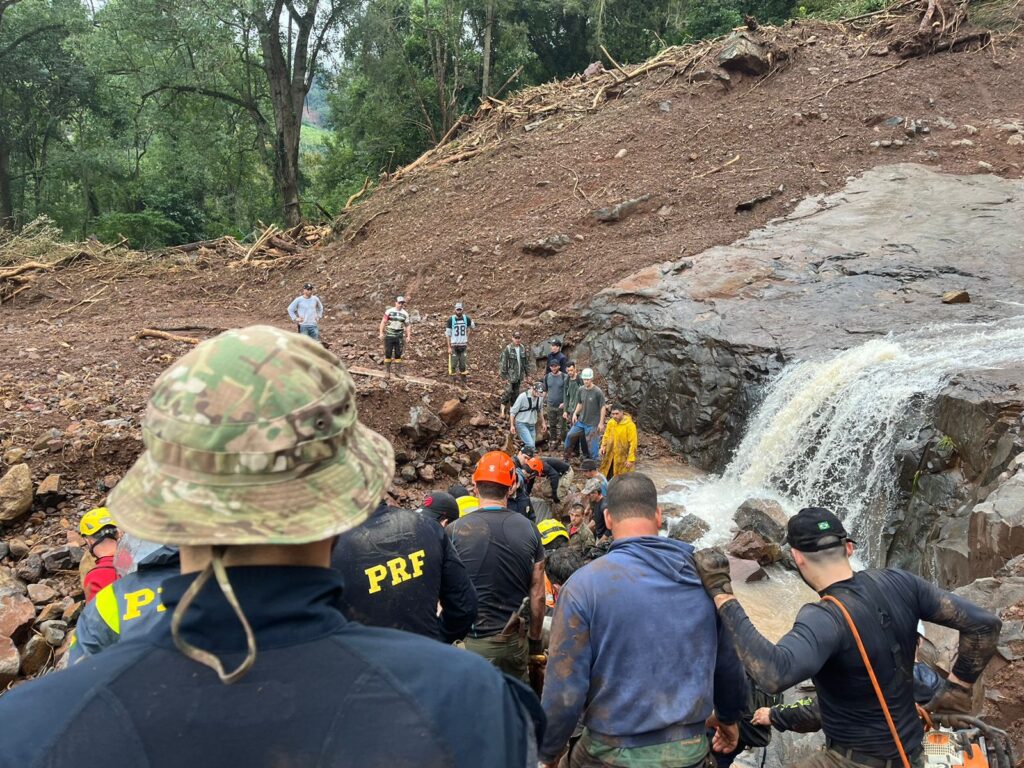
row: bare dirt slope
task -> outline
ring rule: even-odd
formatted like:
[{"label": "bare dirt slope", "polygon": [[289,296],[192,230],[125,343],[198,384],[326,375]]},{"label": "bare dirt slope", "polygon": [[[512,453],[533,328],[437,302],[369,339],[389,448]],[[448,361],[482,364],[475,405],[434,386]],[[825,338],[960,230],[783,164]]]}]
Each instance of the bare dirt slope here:
[{"label": "bare dirt slope", "polygon": [[[327,307],[324,336],[348,365],[378,367],[381,355],[375,329],[383,310],[401,292],[419,319],[407,360],[410,373],[434,380],[446,378],[441,323],[457,298],[479,325],[472,342],[472,391],[464,393],[468,415],[483,414],[485,427],[462,426],[452,435],[458,455],[504,440],[497,413],[497,354],[514,326],[533,344],[558,333],[573,343],[581,338],[577,309],[607,285],[647,265],[733,241],[808,196],[839,188],[847,177],[878,164],[911,161],[959,173],[994,173],[1019,179],[1024,171],[1024,148],[1011,124],[1024,116],[1024,59],[1005,39],[976,50],[902,59],[871,31],[818,22],[754,33],[769,39],[773,66],[764,78],[732,73],[725,83],[713,63],[719,47],[709,47],[686,66],[659,67],[592,100],[593,89],[552,86],[484,114],[435,161],[389,181],[349,212],[332,242],[273,265],[240,265],[215,252],[198,250],[183,257],[127,264],[87,261],[39,275],[28,288],[0,306],[0,453],[7,464],[27,460],[36,483],[53,472],[62,474],[62,495],[37,500],[31,514],[4,528],[3,539],[20,538],[36,549],[61,543],[80,511],[101,500],[140,450],[138,422],[151,382],[188,344],[134,336],[144,326],[203,338],[229,327],[263,322],[288,327],[285,308],[306,279],[314,282]],[[376,378],[359,377],[361,418],[405,447],[397,429],[408,420],[410,406],[428,401],[435,408],[456,393],[447,384],[382,386]],[[593,210],[649,196],[619,222],[599,222]],[[565,248],[549,256],[524,251],[525,244],[564,235]],[[412,457],[427,466],[442,460],[436,446]],[[771,194],[746,212],[738,204]],[[414,495],[405,483],[395,488],[400,499]],[[440,477],[411,485],[448,484]]]}]

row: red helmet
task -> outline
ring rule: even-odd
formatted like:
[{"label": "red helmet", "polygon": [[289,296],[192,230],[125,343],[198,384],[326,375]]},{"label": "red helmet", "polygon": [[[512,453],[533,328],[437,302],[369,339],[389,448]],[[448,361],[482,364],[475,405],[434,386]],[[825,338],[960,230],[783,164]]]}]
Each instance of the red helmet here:
[{"label": "red helmet", "polygon": [[506,454],[500,451],[491,451],[482,456],[473,475],[473,482],[492,482],[507,487],[513,486],[515,477],[515,466],[512,459]]},{"label": "red helmet", "polygon": [[531,470],[538,475],[542,475],[544,472],[544,468],[543,461],[537,457],[530,457],[526,463],[530,470]]}]

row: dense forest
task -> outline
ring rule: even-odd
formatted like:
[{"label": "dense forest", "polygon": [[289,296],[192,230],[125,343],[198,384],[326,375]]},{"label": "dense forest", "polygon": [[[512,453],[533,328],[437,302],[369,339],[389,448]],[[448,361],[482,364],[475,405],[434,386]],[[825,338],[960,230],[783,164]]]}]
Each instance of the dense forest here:
[{"label": "dense forest", "polygon": [[838,17],[882,7],[883,0],[608,0],[87,0],[0,0],[0,227],[16,229],[42,215],[51,218],[69,238],[97,237],[107,243],[127,237],[133,247],[148,248],[229,234],[244,238],[258,221],[294,224],[302,218],[330,217],[365,179],[408,162],[445,135],[462,114],[474,111],[482,98],[580,72],[592,61],[606,60],[602,46],[621,63],[642,61],[663,47],[724,33],[750,16],[774,24],[795,16]]}]

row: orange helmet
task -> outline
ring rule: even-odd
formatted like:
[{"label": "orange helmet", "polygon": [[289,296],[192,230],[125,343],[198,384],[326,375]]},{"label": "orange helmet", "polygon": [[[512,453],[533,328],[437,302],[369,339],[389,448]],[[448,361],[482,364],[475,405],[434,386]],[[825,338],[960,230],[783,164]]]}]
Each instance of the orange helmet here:
[{"label": "orange helmet", "polygon": [[542,460],[537,457],[530,457],[526,463],[530,470],[531,470],[538,475],[542,475],[544,472],[544,466]]},{"label": "orange helmet", "polygon": [[473,482],[492,482],[507,487],[514,485],[515,473],[515,466],[511,458],[506,454],[500,451],[491,451],[482,456],[473,475]]}]

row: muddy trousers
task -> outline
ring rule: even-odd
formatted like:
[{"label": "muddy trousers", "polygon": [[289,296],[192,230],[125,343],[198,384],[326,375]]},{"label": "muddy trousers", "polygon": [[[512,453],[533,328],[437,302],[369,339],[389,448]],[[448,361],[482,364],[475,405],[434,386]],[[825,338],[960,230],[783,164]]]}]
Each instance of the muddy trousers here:
[{"label": "muddy trousers", "polygon": [[[820,751],[816,752],[794,764],[794,768],[883,768],[883,764],[880,760],[869,764],[865,762],[859,762],[832,748],[825,748]],[[916,768],[924,768],[924,756],[923,749],[918,749],[917,753],[910,757],[911,767]],[[885,768],[902,768],[902,762],[899,758],[889,761]]]},{"label": "muddy trousers", "polygon": [[[583,740],[576,742],[571,748],[568,754],[564,755],[559,763],[557,768],[614,768],[616,767],[593,756],[585,749]],[[698,763],[688,766],[667,763],[659,768],[715,768],[714,758],[709,754],[705,759]]]},{"label": "muddy trousers", "polygon": [[511,407],[520,394],[521,381],[508,381],[507,383],[501,399],[501,404],[507,407]]},{"label": "muddy trousers", "polygon": [[469,372],[468,365],[468,355],[466,346],[453,346],[449,355],[449,367],[448,372],[450,376],[454,376],[458,374],[462,376],[467,376]]},{"label": "muddy trousers", "polygon": [[384,340],[384,361],[386,364],[395,363],[401,363],[404,344],[404,338],[400,336],[386,336]]},{"label": "muddy trousers", "polygon": [[487,660],[501,671],[524,682],[529,684],[528,669],[528,643],[526,637],[517,632],[509,635],[496,635],[484,638],[477,638],[467,637],[464,642],[466,650],[473,652]]},{"label": "muddy trousers", "polygon": [[566,432],[566,426],[561,406],[555,406],[547,405],[548,443],[549,446],[561,445],[564,440]]}]

